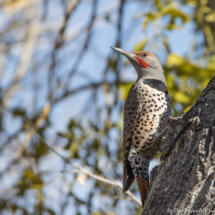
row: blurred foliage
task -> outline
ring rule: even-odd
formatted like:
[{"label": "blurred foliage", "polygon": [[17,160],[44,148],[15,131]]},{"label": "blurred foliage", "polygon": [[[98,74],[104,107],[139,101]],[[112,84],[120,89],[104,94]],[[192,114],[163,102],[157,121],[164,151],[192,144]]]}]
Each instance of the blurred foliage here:
[{"label": "blurred foliage", "polygon": [[[74,0],[39,0],[35,1],[21,0],[0,1],[1,8],[0,45],[0,130],[1,134],[0,147],[0,179],[1,183],[0,194],[0,214],[91,214],[95,215],[106,214],[110,215],[119,214],[140,214],[141,208],[119,189],[99,181],[94,180],[78,171],[52,152],[44,145],[44,141],[59,153],[72,162],[85,168],[95,174],[122,181],[122,127],[123,105],[130,88],[134,82],[135,77],[126,79],[124,75],[131,67],[124,58],[120,59],[120,55],[110,50],[108,46],[117,46],[128,50],[128,47],[122,47],[122,41],[128,38],[124,33],[123,26],[130,7],[137,4],[139,9],[132,17],[132,24],[144,32],[150,31],[134,45],[133,50],[140,51],[145,49],[152,50],[162,55],[168,90],[171,97],[173,108],[173,115],[177,116],[179,112],[188,111],[214,74],[215,66],[215,0],[192,0],[114,1],[107,1],[105,7],[103,2],[99,0],[88,1]],[[195,38],[182,56],[172,52],[169,34],[176,31],[178,35],[189,24],[194,26],[193,34]],[[109,27],[105,34],[99,34],[99,28],[103,29],[108,26],[114,29],[114,38],[109,41]],[[131,191],[139,196],[136,185],[132,185]],[[97,42],[104,37],[102,44],[107,46],[101,47]],[[178,43],[179,35],[174,42]],[[160,153],[155,158],[159,159]]]}]

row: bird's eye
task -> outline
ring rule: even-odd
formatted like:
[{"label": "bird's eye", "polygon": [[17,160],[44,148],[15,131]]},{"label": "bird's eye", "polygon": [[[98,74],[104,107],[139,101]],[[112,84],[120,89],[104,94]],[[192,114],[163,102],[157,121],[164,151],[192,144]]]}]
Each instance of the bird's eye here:
[{"label": "bird's eye", "polygon": [[148,55],[145,53],[143,53],[143,57],[146,57]]}]

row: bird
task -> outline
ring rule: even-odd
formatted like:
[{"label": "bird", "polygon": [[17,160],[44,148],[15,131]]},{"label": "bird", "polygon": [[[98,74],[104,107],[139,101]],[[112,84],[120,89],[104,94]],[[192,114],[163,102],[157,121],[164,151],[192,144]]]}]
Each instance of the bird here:
[{"label": "bird", "polygon": [[148,170],[150,162],[159,151],[159,146],[155,143],[153,141],[158,134],[167,126],[167,121],[172,112],[171,100],[167,88],[163,67],[158,57],[154,54],[148,51],[132,52],[128,52],[122,49],[115,47],[110,47],[126,57],[135,69],[137,74],[137,80],[130,89],[126,99],[124,107],[123,130],[123,193],[128,190],[135,180],[137,183],[140,193],[142,207],[144,206],[144,202],[146,198],[149,187],[149,179]]}]

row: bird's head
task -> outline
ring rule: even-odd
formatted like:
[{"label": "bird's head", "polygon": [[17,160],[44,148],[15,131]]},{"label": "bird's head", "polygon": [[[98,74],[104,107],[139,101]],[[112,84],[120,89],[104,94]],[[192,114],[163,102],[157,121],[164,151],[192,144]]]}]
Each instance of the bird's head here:
[{"label": "bird's head", "polygon": [[136,52],[128,52],[119,48],[113,47],[111,47],[111,48],[120,53],[124,55],[128,59],[135,69],[137,73],[138,77],[138,80],[144,78],[148,78],[157,79],[163,81],[166,85],[166,80],[165,78],[163,69],[160,61],[158,57],[154,54],[146,51]]}]

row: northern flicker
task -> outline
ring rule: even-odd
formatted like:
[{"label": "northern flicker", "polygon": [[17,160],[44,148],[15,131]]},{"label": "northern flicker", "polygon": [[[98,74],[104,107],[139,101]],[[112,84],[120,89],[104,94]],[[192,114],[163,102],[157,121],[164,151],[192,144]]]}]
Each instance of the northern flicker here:
[{"label": "northern flicker", "polygon": [[135,69],[137,73],[137,80],[131,88],[126,99],[124,109],[124,119],[123,142],[123,192],[126,192],[130,187],[135,179],[139,188],[142,204],[143,206],[149,186],[149,182],[148,169],[150,160],[152,160],[159,150],[158,146],[153,142],[154,136],[161,132],[164,127],[166,127],[167,120],[171,113],[172,107],[170,98],[166,86],[166,81],[161,63],[157,56],[147,51],[135,52],[128,52],[119,48],[111,47],[116,51],[124,55],[128,59]]}]

